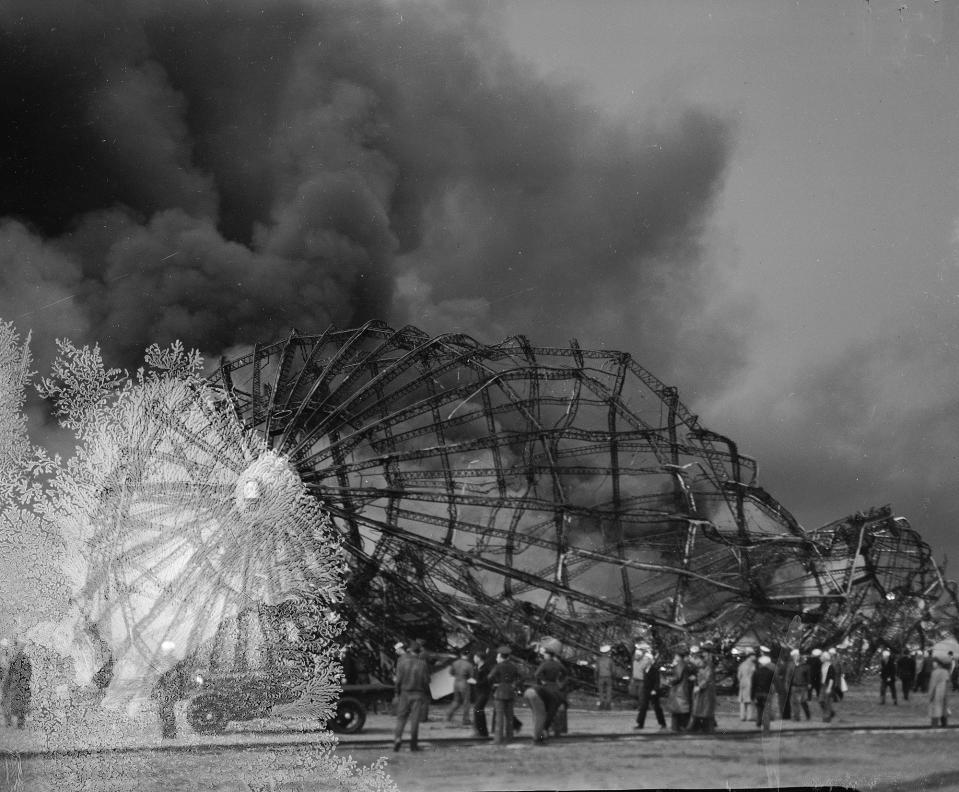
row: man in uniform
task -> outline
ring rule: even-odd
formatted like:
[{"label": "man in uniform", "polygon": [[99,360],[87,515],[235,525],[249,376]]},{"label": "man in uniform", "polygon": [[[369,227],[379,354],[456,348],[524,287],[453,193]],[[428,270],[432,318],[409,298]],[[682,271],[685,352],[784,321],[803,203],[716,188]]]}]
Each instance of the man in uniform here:
[{"label": "man in uniform", "polygon": [[470,726],[471,701],[469,679],[473,677],[474,671],[473,663],[469,659],[469,652],[464,648],[460,653],[458,659],[453,662],[449,670],[454,679],[453,701],[447,713],[447,720],[451,722],[458,709],[462,706],[462,726]]},{"label": "man in uniform", "polygon": [[598,710],[612,710],[613,671],[613,662],[610,653],[612,647],[608,644],[604,644],[600,648],[595,667],[599,699]]},{"label": "man in uniform", "polygon": [[411,640],[405,653],[400,656],[397,662],[395,688],[397,703],[396,713],[397,717],[394,733],[394,751],[399,751],[402,744],[402,737],[407,721],[410,720],[410,751],[418,751],[418,732],[423,712],[429,700],[430,669],[427,660],[423,655],[420,641]]},{"label": "man in uniform", "polygon": [[520,677],[519,668],[510,660],[511,652],[510,646],[502,645],[497,650],[497,663],[490,673],[488,678],[493,690],[495,730],[494,743],[501,744],[513,738],[514,732],[514,709],[515,687]]}]

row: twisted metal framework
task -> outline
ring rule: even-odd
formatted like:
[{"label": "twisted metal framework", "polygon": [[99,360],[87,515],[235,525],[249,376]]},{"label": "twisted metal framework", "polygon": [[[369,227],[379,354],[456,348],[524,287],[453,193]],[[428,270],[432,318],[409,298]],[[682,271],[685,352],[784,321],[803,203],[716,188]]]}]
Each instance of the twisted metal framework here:
[{"label": "twisted metal framework", "polygon": [[595,640],[643,628],[736,638],[749,630],[776,633],[796,614],[810,624],[806,641],[832,639],[851,628],[853,612],[882,620],[911,599],[939,596],[929,552],[907,524],[886,511],[843,520],[808,535],[783,506],[756,484],[756,464],[730,440],[706,429],[669,388],[624,352],[536,347],[520,336],[491,347],[459,334],[430,337],[411,326],[398,330],[374,321],[358,329],[288,337],[222,363],[210,381],[224,390],[243,424],[290,464],[331,515],[352,556],[350,594],[356,628],[385,640],[439,619],[448,634],[456,630],[513,640],[547,631],[574,646],[595,646]]}]

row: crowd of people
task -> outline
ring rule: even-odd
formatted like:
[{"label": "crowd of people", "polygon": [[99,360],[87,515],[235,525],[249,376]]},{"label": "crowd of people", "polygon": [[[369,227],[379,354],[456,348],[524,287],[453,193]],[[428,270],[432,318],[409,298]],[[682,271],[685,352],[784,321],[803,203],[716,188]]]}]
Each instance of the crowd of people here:
[{"label": "crowd of people", "polygon": [[[566,732],[569,677],[557,642],[551,639],[538,644],[539,662],[535,665],[514,661],[509,646],[471,655],[464,650],[448,669],[453,678],[453,699],[445,715],[449,722],[461,717],[462,726],[472,726],[474,737],[492,737],[495,744],[511,740],[521,725],[513,710],[518,691],[534,717],[531,738],[536,746]],[[847,690],[847,662],[840,651],[815,649],[805,654],[796,648],[758,646],[749,650],[734,650],[740,721],[754,723],[757,728],[769,732],[772,720],[812,720],[815,706],[823,722],[832,722]],[[662,731],[713,733],[716,728],[718,650],[711,642],[673,648],[670,658],[657,656],[649,642],[637,640],[632,653],[628,692],[636,701],[635,729],[644,729],[650,709]],[[931,726],[947,726],[948,696],[959,684],[959,667],[952,655],[920,653],[895,656],[890,649],[882,651],[879,665],[880,703],[884,705],[888,694],[898,704],[898,686],[904,699],[919,691],[928,697]],[[411,641],[396,664],[396,724],[393,749],[400,751],[406,726],[410,722],[410,750],[418,750],[418,728],[430,698],[430,658],[417,641]],[[613,710],[614,680],[620,675],[608,644],[603,644],[592,662],[598,710]],[[492,700],[492,727],[487,724],[487,708]]]}]

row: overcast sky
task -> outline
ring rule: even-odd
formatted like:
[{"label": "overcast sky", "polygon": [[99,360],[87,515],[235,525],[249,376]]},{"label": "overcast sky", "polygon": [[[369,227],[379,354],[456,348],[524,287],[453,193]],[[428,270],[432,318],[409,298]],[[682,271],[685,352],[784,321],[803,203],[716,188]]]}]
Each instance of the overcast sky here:
[{"label": "overcast sky", "polygon": [[568,343],[626,350],[671,385],[709,428],[729,436],[760,463],[760,482],[809,528],[869,506],[890,503],[942,552],[959,559],[957,463],[959,444],[959,274],[959,14],[957,0],[778,2],[622,2],[542,0],[502,3],[311,2],[101,2],[84,6],[11,0],[0,7],[0,316],[31,330],[42,366],[57,335],[101,343],[112,361],[131,366],[147,344],[181,338],[213,358],[256,340],[381,318],[438,332],[465,331],[490,344],[520,332],[542,346]]},{"label": "overcast sky", "polygon": [[[713,300],[727,300],[728,323],[745,331],[738,341],[743,358],[728,382],[704,392],[693,376],[676,383],[707,425],[738,440],[741,449],[759,459],[761,482],[809,528],[863,507],[890,502],[939,549],[959,559],[957,460],[959,453],[959,324],[955,317],[959,292],[959,20],[955,3],[925,1],[912,3],[855,0],[793,3],[743,2],[578,2],[525,0],[511,5],[505,19],[510,45],[545,74],[578,81],[603,111],[640,119],[664,105],[698,105],[733,120],[734,145],[705,238],[702,259],[715,274]],[[709,338],[688,341],[710,346]]]}]

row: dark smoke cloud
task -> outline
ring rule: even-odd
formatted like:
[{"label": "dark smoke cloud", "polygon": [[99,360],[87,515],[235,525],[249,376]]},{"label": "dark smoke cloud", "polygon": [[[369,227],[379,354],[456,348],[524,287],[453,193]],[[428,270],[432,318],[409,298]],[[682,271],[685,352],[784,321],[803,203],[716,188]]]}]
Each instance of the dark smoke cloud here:
[{"label": "dark smoke cloud", "polygon": [[632,350],[652,368],[724,371],[738,361],[718,316],[702,306],[711,281],[702,263],[702,234],[732,151],[730,124],[703,110],[672,108],[644,119],[608,118],[591,106],[580,90],[543,81],[505,48],[494,16],[469,4],[446,6],[360,2],[113,2],[64,6],[15,0],[0,10],[0,102],[3,156],[0,166],[0,315],[37,330],[41,346],[56,334],[101,343],[113,362],[132,365],[147,344],[179,338],[214,355],[233,345],[271,339],[295,327],[309,332],[379,318],[418,324],[433,332],[464,328],[488,342],[521,331],[540,343],[564,343],[570,338]]}]

